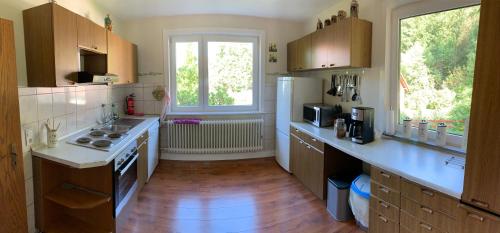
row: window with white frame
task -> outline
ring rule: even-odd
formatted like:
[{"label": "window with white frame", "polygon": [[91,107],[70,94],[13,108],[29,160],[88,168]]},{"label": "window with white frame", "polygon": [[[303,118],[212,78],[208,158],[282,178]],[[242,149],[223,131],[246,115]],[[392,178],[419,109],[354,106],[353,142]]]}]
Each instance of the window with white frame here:
[{"label": "window with white frame", "polygon": [[170,79],[170,83],[172,99],[172,112],[241,112],[258,111],[259,106],[260,66],[260,40],[259,35],[246,35],[203,33],[169,35]]},{"label": "window with white frame", "polygon": [[410,7],[396,12],[392,24],[396,26],[395,35],[399,45],[395,50],[392,61],[398,66],[393,71],[395,76],[393,85],[395,92],[392,97],[398,101],[394,104],[398,111],[398,121],[401,125],[404,119],[411,119],[415,127],[421,119],[429,122],[429,130],[435,131],[438,123],[445,123],[449,134],[448,141],[456,145],[463,143],[459,140],[463,135],[470,112],[474,73],[477,39],[479,24],[480,5],[470,5],[470,1],[466,1],[465,5],[456,4],[446,5],[451,1],[444,1],[439,3],[432,3],[414,8]]}]

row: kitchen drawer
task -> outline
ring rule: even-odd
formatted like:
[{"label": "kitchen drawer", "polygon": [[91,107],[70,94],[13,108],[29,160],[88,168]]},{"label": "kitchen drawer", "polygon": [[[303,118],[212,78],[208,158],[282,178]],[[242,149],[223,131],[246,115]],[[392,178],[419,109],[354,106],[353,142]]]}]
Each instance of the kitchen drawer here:
[{"label": "kitchen drawer", "polygon": [[396,206],[396,207],[400,207],[400,192],[387,187],[376,182],[372,180],[371,183],[371,187],[370,192],[371,190],[372,195],[380,199]]},{"label": "kitchen drawer", "polygon": [[302,140],[304,140],[304,138],[303,138],[305,134],[306,133],[304,133],[300,130],[292,126],[290,126],[290,133],[293,134]]},{"label": "kitchen drawer", "polygon": [[391,220],[387,217],[382,214],[370,209],[369,216],[369,233],[399,233],[399,225],[398,223]]},{"label": "kitchen drawer", "polygon": [[399,208],[394,205],[393,205],[374,196],[371,196],[370,201],[370,209],[371,209],[385,216],[389,219],[395,222],[399,223],[399,218],[400,212]]},{"label": "kitchen drawer", "polygon": [[374,166],[371,166],[371,179],[372,179],[378,183],[397,191],[400,191],[400,176],[394,174],[383,170]]},{"label": "kitchen drawer", "polygon": [[460,229],[460,233],[500,233],[500,217],[492,215],[480,210],[473,207],[462,204],[460,204],[458,210],[459,208],[459,217]]},{"label": "kitchen drawer", "polygon": [[403,232],[420,233],[446,233],[426,223],[421,221],[420,221],[404,211],[401,211],[400,222],[401,229],[405,228]]},{"label": "kitchen drawer", "polygon": [[404,179],[401,179],[401,195],[405,196],[410,199],[425,206],[432,208],[432,209],[443,213],[456,219],[457,217],[457,208],[459,201],[453,198],[433,190],[423,186],[414,183]]},{"label": "kitchen drawer", "polygon": [[304,141],[308,143],[310,145],[322,152],[324,152],[324,143],[321,141],[315,138],[304,133],[303,132],[303,137]]},{"label": "kitchen drawer", "polygon": [[414,217],[418,220],[423,222],[444,232],[451,233],[456,232],[456,227],[457,223],[456,220],[427,206],[421,205],[403,196],[401,198],[401,210],[406,212]]},{"label": "kitchen drawer", "polygon": [[136,139],[137,143],[138,147],[139,146],[145,141],[146,141],[147,138],[148,140],[148,131],[147,131],[144,133]]}]

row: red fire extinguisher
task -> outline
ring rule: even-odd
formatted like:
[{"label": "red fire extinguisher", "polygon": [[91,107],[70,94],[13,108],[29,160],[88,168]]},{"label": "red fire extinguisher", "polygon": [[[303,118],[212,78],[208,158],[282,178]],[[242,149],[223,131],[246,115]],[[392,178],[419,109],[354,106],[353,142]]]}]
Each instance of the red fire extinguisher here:
[{"label": "red fire extinguisher", "polygon": [[132,94],[126,97],[126,113],[129,115],[134,115],[135,111],[134,110],[134,99],[135,95],[133,94]]}]

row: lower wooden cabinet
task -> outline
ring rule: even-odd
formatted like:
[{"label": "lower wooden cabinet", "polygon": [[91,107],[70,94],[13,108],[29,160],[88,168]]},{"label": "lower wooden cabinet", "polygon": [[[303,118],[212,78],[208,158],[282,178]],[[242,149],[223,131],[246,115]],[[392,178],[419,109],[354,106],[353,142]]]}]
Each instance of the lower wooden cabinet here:
[{"label": "lower wooden cabinet", "polygon": [[139,189],[140,191],[147,181],[148,175],[148,133],[147,131],[137,139],[138,151],[138,161],[137,165],[138,169],[138,191]]},{"label": "lower wooden cabinet", "polygon": [[290,144],[291,152],[291,170],[294,175],[317,196],[321,199],[325,199],[325,189],[324,185],[326,180],[324,176],[324,152],[314,147],[307,143],[303,140],[295,135],[291,134],[291,146]]},{"label": "lower wooden cabinet", "polygon": [[370,210],[369,215],[369,233],[398,233],[399,231],[399,222],[394,222],[396,221],[391,220],[386,216],[377,212]]},{"label": "lower wooden cabinet", "polygon": [[459,224],[457,232],[462,233],[500,233],[500,217],[490,214],[472,207],[460,203],[458,210],[458,214]]}]

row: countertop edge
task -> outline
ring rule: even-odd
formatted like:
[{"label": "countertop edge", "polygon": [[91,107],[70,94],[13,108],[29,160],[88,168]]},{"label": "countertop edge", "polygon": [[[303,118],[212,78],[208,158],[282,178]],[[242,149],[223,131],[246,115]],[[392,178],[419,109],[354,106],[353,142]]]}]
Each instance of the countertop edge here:
[{"label": "countertop edge", "polygon": [[[125,118],[144,119],[144,121],[135,127],[141,126],[141,129],[128,136],[127,140],[126,140],[119,144],[121,146],[113,151],[112,151],[110,155],[104,158],[100,161],[85,163],[77,163],[73,161],[69,160],[62,159],[40,151],[47,148],[46,144],[35,148],[31,149],[31,155],[65,165],[75,168],[80,169],[90,168],[97,167],[105,166],[111,162],[122,150],[126,148],[127,145],[149,129],[155,122],[159,122],[159,117],[149,116],[151,117],[127,117]],[[57,143],[66,143],[64,138]],[[90,150],[95,150],[90,148],[84,148]],[[72,146],[79,147],[74,145]]]},{"label": "countertop edge", "polygon": [[328,139],[322,137],[311,132],[305,128],[300,125],[302,123],[295,122],[291,122],[290,125],[299,129],[310,136],[314,137],[331,146],[343,152],[363,161],[370,164],[398,175],[405,179],[433,189],[437,191],[445,194],[460,200],[462,193],[452,190],[440,185],[435,185],[437,184],[419,178],[406,173],[403,171],[395,169],[384,164],[380,163],[375,160],[370,160],[365,158],[366,156],[360,155],[356,152],[351,151],[335,143]]}]

